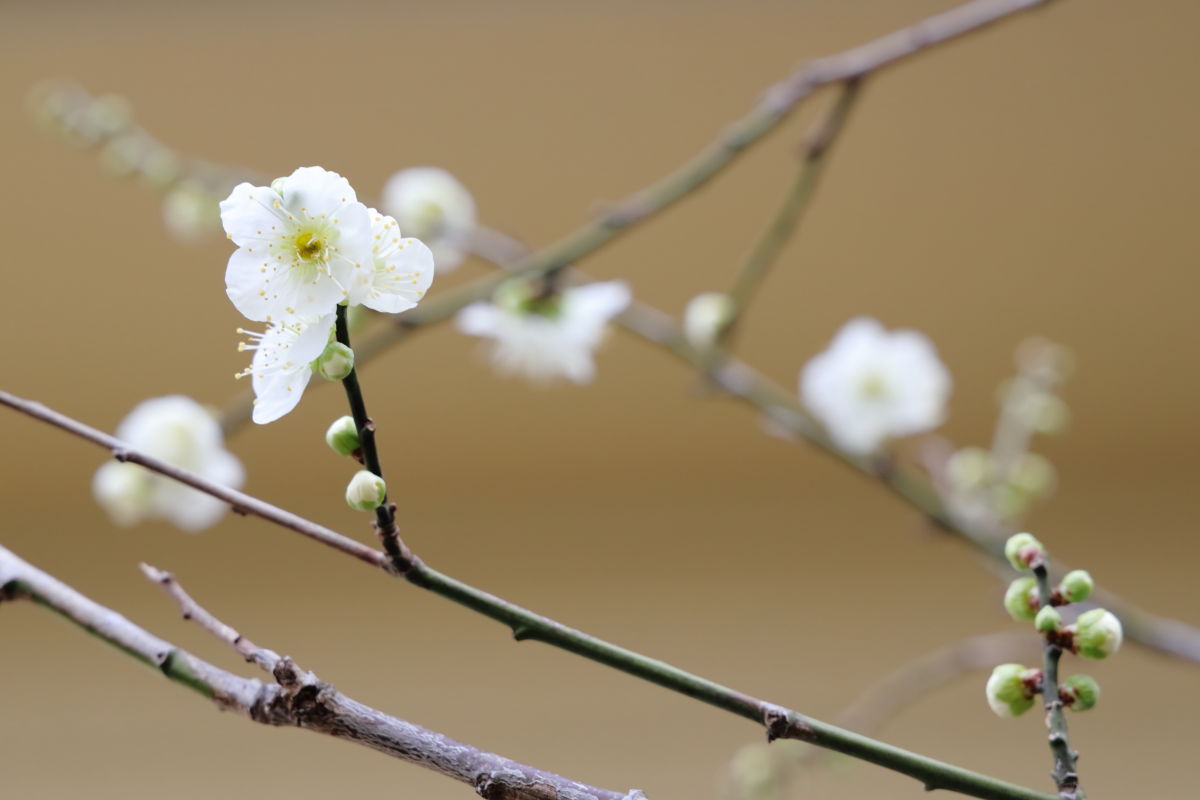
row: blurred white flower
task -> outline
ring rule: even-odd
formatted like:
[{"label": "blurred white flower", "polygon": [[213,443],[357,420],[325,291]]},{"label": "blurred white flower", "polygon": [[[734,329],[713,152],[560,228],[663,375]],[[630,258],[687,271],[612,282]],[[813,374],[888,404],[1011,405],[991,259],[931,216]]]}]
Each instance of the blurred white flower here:
[{"label": "blurred white flower", "polygon": [[493,303],[475,303],[460,311],[457,320],[459,329],[466,334],[493,339],[491,360],[497,370],[505,374],[520,374],[538,382],[549,382],[557,378],[565,378],[579,384],[588,383],[596,372],[592,354],[603,338],[606,324],[629,304],[632,294],[624,282],[612,281],[571,288],[549,297],[532,296],[527,283],[511,281],[500,288]]},{"label": "blurred white flower", "polygon": [[691,299],[685,309],[683,321],[683,328],[686,340],[694,347],[701,350],[709,349],[715,341],[718,334],[729,322],[734,311],[733,299],[727,293],[714,291],[698,294]]},{"label": "blurred white flower", "polygon": [[449,172],[435,167],[416,167],[397,171],[384,185],[382,205],[384,212],[395,218],[401,229],[425,242],[432,251],[434,260],[440,270],[453,270],[469,253],[472,236],[476,225],[476,209],[474,200],[468,190]]},{"label": "blurred white flower", "polygon": [[325,315],[346,298],[355,269],[370,269],[373,262],[370,213],[344,177],[317,167],[302,167],[266,188],[240,183],[220,205],[221,221],[229,237],[239,247],[230,258],[226,273],[227,293],[236,308],[250,320],[272,322]]},{"label": "blurred white flower", "polygon": [[362,304],[374,310],[387,313],[399,313],[415,307],[430,286],[434,275],[434,258],[429,248],[416,238],[402,238],[397,221],[370,208],[373,258],[371,262],[355,269],[349,292],[349,305]]},{"label": "blurred white flower", "polygon": [[874,319],[860,317],[847,322],[826,350],[812,359],[803,369],[800,381],[800,392],[804,403],[822,423],[835,443],[848,452],[861,455],[876,451],[887,438],[913,434],[933,429],[943,422],[952,381],[929,339],[921,333],[908,330],[887,331]]},{"label": "blurred white flower", "polygon": [[[239,460],[224,449],[220,426],[212,414],[189,397],[174,395],[146,400],[137,406],[117,427],[116,436],[134,449],[185,469],[211,481],[238,489],[244,481],[244,470]],[[98,470],[93,481],[93,493],[117,525],[129,526],[148,518],[162,518],[184,530],[193,532],[214,525],[228,508],[225,502],[130,463],[108,462]]]},{"label": "blurred white flower", "polygon": [[329,343],[334,321],[333,313],[316,318],[270,325],[263,334],[240,329],[239,333],[249,337],[250,341],[239,344],[239,351],[254,350],[251,365],[236,377],[251,376],[255,396],[252,418],[255,423],[264,424],[275,421],[296,407],[313,373],[312,362],[321,355]]}]

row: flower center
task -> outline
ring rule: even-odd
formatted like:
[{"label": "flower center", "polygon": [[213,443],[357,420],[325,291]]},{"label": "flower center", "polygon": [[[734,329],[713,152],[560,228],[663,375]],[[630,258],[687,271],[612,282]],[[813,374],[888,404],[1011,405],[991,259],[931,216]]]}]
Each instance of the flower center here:
[{"label": "flower center", "polygon": [[859,384],[859,391],[865,399],[872,400],[881,400],[887,396],[888,392],[888,388],[886,382],[880,374],[876,372],[868,372],[861,380]]},{"label": "flower center", "polygon": [[313,231],[307,231],[294,236],[296,251],[300,258],[306,261],[323,261],[326,250],[326,241]]}]

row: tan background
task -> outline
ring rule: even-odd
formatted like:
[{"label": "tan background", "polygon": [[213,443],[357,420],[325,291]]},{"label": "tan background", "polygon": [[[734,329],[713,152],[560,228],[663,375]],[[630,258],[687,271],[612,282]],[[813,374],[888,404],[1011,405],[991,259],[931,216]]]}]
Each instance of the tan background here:
[{"label": "tan background", "polygon": [[[6,364],[3,386],[109,429],[142,397],[179,391],[218,404],[234,392],[236,313],[223,297],[224,241],[186,250],[166,237],[153,194],[105,176],[93,158],[40,133],[23,112],[24,91],[44,76],[79,77],[90,90],[125,93],[148,128],[182,150],[280,175],[306,163],[340,170],[368,197],[401,165],[444,164],[471,185],[487,222],[543,244],[691,155],[801,58],[847,47],[947,5],[923,2],[293,4],[11,3],[0,5],[0,103]],[[1151,609],[1200,623],[1196,567],[1196,186],[1200,184],[1196,3],[1068,1],[904,65],[870,82],[803,233],[768,284],[743,341],[746,356],[784,383],[856,312],[930,333],[957,379],[948,433],[964,443],[989,439],[995,384],[1010,372],[1012,346],[1034,332],[1068,343],[1079,356],[1070,435],[1040,445],[1061,469],[1062,492],[1030,522],[1055,551]],[[444,328],[382,358],[363,377],[410,543],[434,566],[595,633],[826,719],[892,665],[972,632],[1010,629],[993,581],[964,546],[929,534],[917,515],[813,451],[765,437],[744,407],[698,397],[680,365],[621,334],[607,346],[594,387],[539,390],[491,376],[471,342]],[[253,520],[235,519],[193,538],[159,525],[114,530],[87,494],[99,451],[6,413],[1,415],[3,543],[139,622],[234,669],[237,662],[180,621],[133,567],[141,559],[176,571],[214,610],[364,701],[484,747],[603,786],[644,788],[653,798],[715,797],[728,755],[760,735],[750,724],[538,644],[514,644],[501,627]],[[461,798],[470,790],[379,755],[293,731],[269,731],[226,716],[30,606],[0,610],[0,785],[7,796],[35,798],[358,796]],[[596,275],[628,277],[642,298],[677,312],[694,292],[722,286],[791,176],[794,148],[825,96],[702,194],[587,262]],[[1091,669],[1106,690],[1101,708],[1071,722],[1092,798],[1191,796],[1198,671],[1133,648]],[[319,433],[342,408],[340,392],[320,389],[280,423],[242,432],[231,445],[250,468],[249,490],[364,539],[366,522],[339,499],[349,466],[326,452]],[[1050,763],[1037,715],[1003,723],[984,707],[981,674],[938,692],[881,732],[889,742],[1044,788]],[[919,797],[918,784],[866,765],[806,778],[806,797]],[[435,291],[483,270],[476,265],[435,284]]]}]

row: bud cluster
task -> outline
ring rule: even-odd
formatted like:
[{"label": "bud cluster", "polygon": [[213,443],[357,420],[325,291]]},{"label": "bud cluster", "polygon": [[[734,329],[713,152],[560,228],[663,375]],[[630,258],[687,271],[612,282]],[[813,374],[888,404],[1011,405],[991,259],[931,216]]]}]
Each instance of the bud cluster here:
[{"label": "bud cluster", "polygon": [[[1046,573],[1047,553],[1042,543],[1031,534],[1023,532],[1011,536],[1004,545],[1005,556],[1014,568],[1023,572],[1032,571],[1035,575],[1024,575],[1011,582],[1004,596],[1003,605],[1014,621],[1033,622],[1035,630],[1044,637],[1048,646],[1091,659],[1102,659],[1117,652],[1123,640],[1121,623],[1115,615],[1099,607],[1080,613],[1073,623],[1067,624],[1059,608],[1086,601],[1094,591],[1094,580],[1085,570],[1073,570],[1067,573],[1056,586],[1050,587]],[[1018,716],[1033,706],[1035,697],[1042,689],[1042,672],[1017,664],[1006,664],[995,668],[986,686],[986,696],[990,707],[1000,716]],[[1089,675],[1073,675],[1064,680],[1059,689],[1059,698],[1064,706],[1076,711],[1088,710],[1094,706],[1099,696],[1099,686]]]}]

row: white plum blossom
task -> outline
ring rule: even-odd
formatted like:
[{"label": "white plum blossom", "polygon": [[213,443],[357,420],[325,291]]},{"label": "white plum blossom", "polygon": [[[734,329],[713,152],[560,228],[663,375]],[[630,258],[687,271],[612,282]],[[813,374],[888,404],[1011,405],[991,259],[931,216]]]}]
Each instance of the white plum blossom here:
[{"label": "white plum blossom", "polygon": [[275,322],[325,315],[346,298],[355,270],[370,270],[373,261],[370,211],[360,202],[346,178],[318,167],[302,167],[266,188],[240,183],[220,205],[221,219],[227,235],[238,247],[229,260],[226,275],[227,294],[239,312],[254,321]]},{"label": "white plum blossom", "polygon": [[[135,450],[160,459],[224,486],[239,488],[244,480],[244,470],[239,460],[224,449],[221,429],[213,414],[190,398],[173,395],[146,400],[138,405],[117,427],[116,436]],[[194,532],[214,525],[229,507],[224,502],[132,463],[108,462],[98,470],[93,481],[93,494],[115,523],[126,526],[151,518],[165,519],[183,530]]]},{"label": "white plum blossom", "polygon": [[863,455],[876,451],[887,438],[909,435],[933,429],[942,423],[952,382],[931,341],[921,333],[909,330],[886,331],[875,319],[860,317],[849,321],[839,332],[826,350],[815,357],[803,368],[800,381],[800,392],[804,403],[825,427],[835,444],[853,454]]},{"label": "white plum blossom", "polygon": [[592,354],[603,338],[608,321],[627,307],[631,299],[629,287],[622,281],[612,281],[565,289],[560,293],[545,297],[533,295],[528,284],[511,282],[502,286],[492,303],[475,303],[460,311],[457,320],[459,329],[466,334],[492,339],[491,360],[497,370],[505,374],[520,374],[542,384],[563,377],[577,384],[588,383],[596,372]]},{"label": "white plum blossom", "polygon": [[468,254],[476,223],[476,206],[470,193],[450,172],[434,167],[415,167],[398,171],[384,184],[382,209],[397,220],[401,229],[415,236],[429,245],[439,269],[450,270],[456,267]]},{"label": "white plum blossom", "polygon": [[402,237],[397,220],[369,208],[371,218],[372,258],[370,263],[355,268],[349,290],[348,303],[352,306],[360,304],[377,311],[388,313],[399,313],[415,307],[430,287],[434,274],[434,258],[430,249],[419,239]]},{"label": "white plum blossom", "polygon": [[240,351],[253,350],[252,363],[238,377],[250,376],[255,396],[252,418],[255,423],[264,424],[275,421],[295,408],[313,373],[312,362],[320,356],[329,343],[334,321],[333,313],[319,317],[283,323],[273,323],[262,334],[239,329],[239,333],[248,336],[251,341],[238,344]]}]

